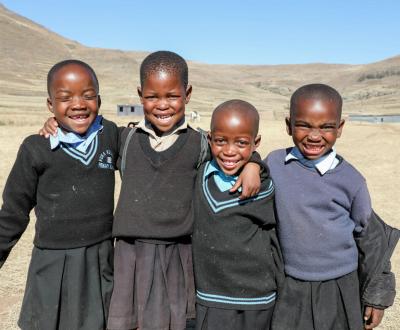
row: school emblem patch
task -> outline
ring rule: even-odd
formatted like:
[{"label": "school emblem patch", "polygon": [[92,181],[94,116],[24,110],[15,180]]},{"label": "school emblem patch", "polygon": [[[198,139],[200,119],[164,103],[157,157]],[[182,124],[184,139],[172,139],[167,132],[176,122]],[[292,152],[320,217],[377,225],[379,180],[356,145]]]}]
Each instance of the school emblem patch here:
[{"label": "school emblem patch", "polygon": [[98,162],[98,167],[104,169],[115,170],[114,161],[114,156],[111,150],[107,149],[100,154]]}]

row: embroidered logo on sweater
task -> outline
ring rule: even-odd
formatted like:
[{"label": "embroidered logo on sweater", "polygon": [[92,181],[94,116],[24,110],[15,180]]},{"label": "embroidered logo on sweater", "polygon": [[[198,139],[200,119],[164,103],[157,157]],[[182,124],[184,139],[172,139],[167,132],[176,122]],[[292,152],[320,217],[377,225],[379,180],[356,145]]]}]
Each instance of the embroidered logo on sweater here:
[{"label": "embroidered logo on sweater", "polygon": [[115,168],[113,163],[114,163],[113,159],[114,159],[112,151],[110,149],[106,149],[108,150],[102,152],[99,157],[98,162],[98,167],[104,169],[114,170]]},{"label": "embroidered logo on sweater", "polygon": [[86,151],[87,152],[82,152],[65,143],[60,143],[60,146],[63,151],[70,156],[76,159],[85,165],[87,165],[91,162],[97,151],[98,143],[98,136],[96,136],[90,144]]},{"label": "embroidered logo on sweater", "polygon": [[[213,196],[209,187],[210,181],[213,175],[212,173],[209,175],[203,175],[202,182],[202,186],[204,195],[214,213],[217,213],[231,207],[233,207],[266,198],[271,195],[274,191],[274,186],[272,180],[270,182],[268,187],[264,190],[260,192],[255,196],[244,200],[239,199],[239,197],[232,197],[227,191],[224,199],[218,199],[214,196]],[[203,172],[206,173],[207,169]]]}]

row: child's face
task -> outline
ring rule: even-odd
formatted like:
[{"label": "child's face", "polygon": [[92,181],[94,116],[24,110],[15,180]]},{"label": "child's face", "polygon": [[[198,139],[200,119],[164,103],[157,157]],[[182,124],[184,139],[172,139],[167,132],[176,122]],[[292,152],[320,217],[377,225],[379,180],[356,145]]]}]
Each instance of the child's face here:
[{"label": "child's face", "polygon": [[341,135],[344,123],[344,120],[340,120],[338,113],[336,104],[334,102],[322,100],[305,98],[299,100],[295,113],[294,118],[286,118],[286,125],[288,134],[292,136],[294,143],[305,157],[312,160],[317,159],[321,157],[331,150],[336,141]]},{"label": "child's face", "polygon": [[180,78],[172,73],[164,72],[158,72],[147,77],[142,87],[138,87],[138,91],[144,110],[144,114],[147,121],[151,123],[155,131],[158,135],[171,131],[179,124],[184,117],[185,113],[185,105],[189,102],[191,94],[191,85],[185,90],[184,86]]},{"label": "child's face", "polygon": [[71,64],[65,66],[55,73],[52,84],[50,88],[50,95],[47,101],[48,108],[54,115],[60,126],[66,130],[74,132],[78,134],[85,134],[86,132],[97,116],[100,105],[100,98],[98,94],[98,88],[93,80],[93,77],[87,69],[77,64]]},{"label": "child's face", "polygon": [[208,137],[212,155],[223,172],[228,175],[235,175],[249,160],[253,152],[260,145],[260,136],[255,136],[254,131],[254,125],[251,119],[239,114],[223,112],[215,117],[213,121],[213,129]]}]

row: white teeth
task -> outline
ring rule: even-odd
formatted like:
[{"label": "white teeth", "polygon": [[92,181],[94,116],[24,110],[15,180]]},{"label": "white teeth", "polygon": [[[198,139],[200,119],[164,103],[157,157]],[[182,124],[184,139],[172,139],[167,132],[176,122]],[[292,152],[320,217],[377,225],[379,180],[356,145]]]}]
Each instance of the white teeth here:
[{"label": "white teeth", "polygon": [[234,165],[238,162],[234,161],[224,161],[223,163],[229,166]]}]

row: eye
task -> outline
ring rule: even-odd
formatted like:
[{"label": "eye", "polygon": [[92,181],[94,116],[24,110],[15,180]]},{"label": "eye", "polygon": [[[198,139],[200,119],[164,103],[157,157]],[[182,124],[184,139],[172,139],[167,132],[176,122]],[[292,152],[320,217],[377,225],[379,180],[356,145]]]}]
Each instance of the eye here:
[{"label": "eye", "polygon": [[168,97],[169,99],[173,99],[174,100],[180,98],[180,95],[176,94],[169,94]]},{"label": "eye", "polygon": [[153,101],[157,99],[158,98],[154,95],[148,95],[144,97],[146,100]]},{"label": "eye", "polygon": [[213,142],[217,145],[223,145],[225,144],[225,140],[222,138],[214,138]]},{"label": "eye", "polygon": [[326,132],[330,132],[336,129],[336,126],[332,124],[333,125],[329,124],[331,125],[323,125],[321,128],[322,131]]},{"label": "eye", "polygon": [[238,140],[237,143],[238,146],[241,147],[245,147],[249,145],[249,142],[246,140]]},{"label": "eye", "polygon": [[63,95],[56,97],[56,100],[60,102],[68,102],[72,100],[72,96],[66,95]]},{"label": "eye", "polygon": [[96,94],[86,94],[88,95],[84,95],[83,98],[84,100],[89,101],[94,100],[98,97],[97,96]]},{"label": "eye", "polygon": [[295,126],[296,128],[307,129],[311,127],[307,124],[305,123],[296,123]]}]

